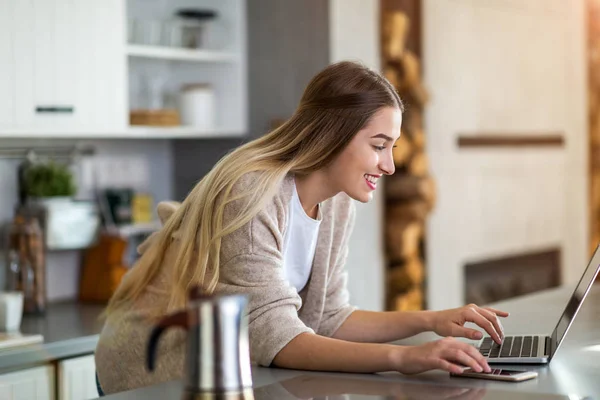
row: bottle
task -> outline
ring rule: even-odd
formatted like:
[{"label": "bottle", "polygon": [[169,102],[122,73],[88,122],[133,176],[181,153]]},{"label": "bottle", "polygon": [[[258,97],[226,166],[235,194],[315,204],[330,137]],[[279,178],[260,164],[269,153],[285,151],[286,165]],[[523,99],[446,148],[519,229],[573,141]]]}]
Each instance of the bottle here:
[{"label": "bottle", "polygon": [[17,214],[10,226],[8,232],[6,283],[7,290],[23,292],[24,301],[23,310],[24,314],[44,314],[46,307],[45,258],[45,253],[41,228],[36,218],[26,219],[23,215]]},{"label": "bottle", "polygon": [[37,314],[41,314],[45,313],[46,307],[46,279],[45,256],[45,250],[42,230],[37,218],[33,217],[28,220],[28,236],[27,243],[29,260],[32,276],[32,282],[33,284],[30,301],[31,302],[29,312]]}]

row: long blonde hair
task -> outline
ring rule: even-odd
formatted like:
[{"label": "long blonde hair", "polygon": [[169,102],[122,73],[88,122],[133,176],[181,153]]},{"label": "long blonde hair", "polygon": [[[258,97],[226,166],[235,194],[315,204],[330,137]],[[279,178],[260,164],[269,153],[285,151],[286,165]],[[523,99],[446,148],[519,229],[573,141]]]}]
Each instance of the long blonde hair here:
[{"label": "long blonde hair", "polygon": [[[250,221],[276,192],[281,182],[288,173],[304,175],[325,167],[341,152],[354,136],[380,108],[390,106],[403,110],[402,102],[391,84],[379,74],[357,63],[347,61],[330,65],[315,76],[308,85],[294,114],[277,129],[236,149],[221,159],[207,175],[197,184],[155,237],[152,244],[143,254],[122,282],[109,302],[107,313],[137,299],[157,274],[172,240],[172,235],[178,230],[180,244],[173,267],[171,296],[167,309],[171,310],[185,305],[186,295],[191,286],[199,286],[207,293],[213,293],[219,279],[221,240]],[[252,172],[258,172],[250,190],[232,196],[232,189],[242,176]],[[224,209],[232,202],[241,200],[246,207],[230,221],[223,221]]]}]

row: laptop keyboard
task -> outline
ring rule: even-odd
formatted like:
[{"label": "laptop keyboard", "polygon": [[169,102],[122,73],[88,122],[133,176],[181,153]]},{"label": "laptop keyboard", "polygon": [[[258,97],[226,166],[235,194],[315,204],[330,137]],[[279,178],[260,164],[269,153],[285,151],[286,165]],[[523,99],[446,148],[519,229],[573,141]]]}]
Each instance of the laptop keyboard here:
[{"label": "laptop keyboard", "polygon": [[482,355],[491,358],[526,357],[538,357],[539,336],[506,336],[501,344],[492,341],[492,337],[486,337],[483,342],[479,350]]}]

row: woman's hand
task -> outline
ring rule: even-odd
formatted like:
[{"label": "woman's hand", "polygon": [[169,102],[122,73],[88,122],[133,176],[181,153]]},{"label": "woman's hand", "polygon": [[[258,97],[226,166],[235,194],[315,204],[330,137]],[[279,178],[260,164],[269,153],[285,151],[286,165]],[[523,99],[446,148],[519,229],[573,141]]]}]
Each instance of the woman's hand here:
[{"label": "woman's hand", "polygon": [[458,373],[462,373],[464,366],[469,367],[478,372],[492,372],[486,360],[475,347],[471,345],[450,337],[442,339],[417,346],[399,347],[397,352],[393,356],[394,369],[404,374],[414,374],[423,372],[434,369],[441,369],[449,372]]},{"label": "woman's hand", "polygon": [[503,328],[498,317],[506,317],[510,314],[506,312],[487,307],[483,308],[479,307],[474,304],[472,304],[458,308],[434,312],[432,331],[441,336],[446,336],[463,337],[475,340],[481,339],[483,336],[479,330],[464,327],[466,322],[470,322],[474,323],[485,330],[497,343],[501,343],[504,337],[504,333]]}]

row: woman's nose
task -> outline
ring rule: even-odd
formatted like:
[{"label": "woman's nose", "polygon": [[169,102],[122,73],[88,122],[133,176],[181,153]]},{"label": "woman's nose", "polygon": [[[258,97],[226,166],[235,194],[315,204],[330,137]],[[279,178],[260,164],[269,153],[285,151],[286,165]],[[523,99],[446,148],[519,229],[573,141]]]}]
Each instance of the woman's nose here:
[{"label": "woman's nose", "polygon": [[392,175],[395,171],[395,167],[392,152],[391,152],[383,158],[380,162],[380,168],[382,172],[383,173],[387,175]]}]

